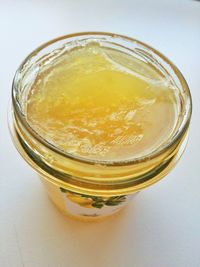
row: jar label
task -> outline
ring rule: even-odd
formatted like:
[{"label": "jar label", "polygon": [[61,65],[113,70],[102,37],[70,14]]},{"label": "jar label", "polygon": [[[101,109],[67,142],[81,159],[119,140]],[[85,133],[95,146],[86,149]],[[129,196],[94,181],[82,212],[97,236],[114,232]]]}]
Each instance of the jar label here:
[{"label": "jar label", "polygon": [[111,214],[116,212],[128,203],[132,198],[134,194],[130,195],[115,196],[107,198],[103,197],[81,194],[70,191],[63,188],[59,188],[65,203],[66,211],[74,215],[83,216],[93,217],[110,215]]}]

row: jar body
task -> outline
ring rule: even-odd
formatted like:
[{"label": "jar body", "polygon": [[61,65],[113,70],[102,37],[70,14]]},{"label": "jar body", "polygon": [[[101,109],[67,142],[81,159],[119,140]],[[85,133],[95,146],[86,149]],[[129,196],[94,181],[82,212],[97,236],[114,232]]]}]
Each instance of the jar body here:
[{"label": "jar body", "polygon": [[[13,88],[12,107],[9,116],[9,122],[12,136],[15,144],[18,150],[23,157],[38,173],[51,199],[62,212],[80,218],[94,219],[108,216],[115,213],[128,204],[134,195],[142,189],[155,183],[167,174],[174,166],[184,151],[187,142],[188,130],[191,114],[191,99],[187,85],[178,70],[165,58],[153,49],[135,40],[123,36],[101,33],[83,33],[62,37],[46,44],[35,51],[23,62],[15,77],[13,84]],[[147,59],[150,58],[149,63],[154,64],[153,67],[159,67],[164,73],[165,67],[168,76],[176,83],[180,83],[177,89],[182,96],[182,103],[179,118],[180,122],[177,131],[174,135],[162,149],[158,149],[150,155],[138,158],[132,161],[116,162],[111,163],[103,162],[82,160],[71,155],[63,153],[38,136],[29,126],[26,120],[25,109],[28,88],[35,76],[40,65],[40,59],[49,58],[49,53],[55,56],[61,52],[56,46],[63,48],[76,46],[88,39],[94,39],[109,45],[110,46],[116,44],[117,49],[127,50],[126,52],[134,53],[143,58],[145,54]]]},{"label": "jar body", "polygon": [[[10,128],[14,143],[17,149],[21,155],[38,174],[43,185],[50,199],[61,212],[65,215],[85,221],[95,221],[113,215],[128,205],[133,198],[143,189],[156,182],[166,175],[174,166],[180,158],[187,144],[188,134],[185,135],[178,148],[176,148],[176,152],[170,159],[170,163],[161,170],[158,174],[156,169],[153,175],[153,179],[145,181],[146,182],[133,185],[126,188],[117,188],[114,184],[111,188],[107,185],[102,185],[98,186],[98,191],[89,187],[89,191],[83,184],[70,187],[68,183],[57,178],[57,172],[53,175],[46,170],[44,170],[44,162],[35,161],[35,155],[30,153],[26,146],[20,138],[17,131],[17,123],[15,119],[13,121],[13,116],[9,116],[9,120]],[[119,168],[123,170],[123,166]],[[77,164],[77,169],[80,168]],[[36,144],[35,148],[39,146]],[[14,112],[10,112],[11,115]],[[102,194],[100,193],[102,188]],[[30,144],[30,139],[28,143]],[[43,155],[45,158],[45,153]]]}]

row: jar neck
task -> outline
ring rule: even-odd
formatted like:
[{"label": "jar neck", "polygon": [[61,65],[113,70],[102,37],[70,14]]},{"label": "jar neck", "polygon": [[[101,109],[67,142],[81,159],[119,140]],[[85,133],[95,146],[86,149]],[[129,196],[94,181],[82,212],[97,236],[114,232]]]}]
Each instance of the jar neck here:
[{"label": "jar neck", "polygon": [[187,128],[177,141],[164,152],[153,158],[149,158],[144,161],[122,166],[107,166],[99,164],[91,164],[85,163],[69,158],[63,156],[50,149],[40,142],[26,130],[18,117],[14,109],[13,111],[13,127],[12,132],[17,149],[28,163],[43,177],[55,184],[61,187],[80,193],[103,196],[123,195],[139,191],[144,188],[158,181],[168,173],[181,155],[180,151],[183,150],[186,144],[187,136]]}]

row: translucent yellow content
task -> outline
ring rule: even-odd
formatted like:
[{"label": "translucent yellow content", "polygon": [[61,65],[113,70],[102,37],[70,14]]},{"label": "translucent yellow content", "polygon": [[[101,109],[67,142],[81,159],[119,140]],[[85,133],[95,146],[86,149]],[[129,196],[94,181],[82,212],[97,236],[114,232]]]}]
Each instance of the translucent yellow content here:
[{"label": "translucent yellow content", "polygon": [[177,119],[176,100],[173,88],[169,86],[168,82],[148,64],[134,57],[110,48],[103,47],[94,42],[61,54],[55,60],[45,60],[30,90],[27,98],[26,116],[31,127],[44,139],[59,149],[77,156],[95,160],[128,160],[147,155],[160,146],[170,137],[175,128]]}]

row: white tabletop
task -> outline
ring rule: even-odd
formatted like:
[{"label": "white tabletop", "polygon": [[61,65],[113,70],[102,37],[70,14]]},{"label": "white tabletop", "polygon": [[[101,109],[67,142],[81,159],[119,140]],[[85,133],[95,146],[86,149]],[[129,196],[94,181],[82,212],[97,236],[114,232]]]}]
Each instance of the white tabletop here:
[{"label": "white tabletop", "polygon": [[[145,267],[200,267],[200,261],[200,145],[200,7],[200,2],[196,1],[176,0],[120,0],[67,0],[59,1],[47,0],[39,1],[1,0],[0,6],[0,149],[0,267]],[[147,43],[159,50],[171,59],[183,73],[191,89],[194,107],[189,143],[186,152],[177,166],[167,177],[155,185],[145,190],[137,196],[129,207],[116,217],[97,223],[83,223],[66,218],[58,212],[49,200],[36,175],[18,154],[12,144],[7,126],[7,107],[10,94],[13,75],[19,64],[28,53],[42,43],[57,36],[69,33],[90,30],[109,31],[129,35]]]}]

